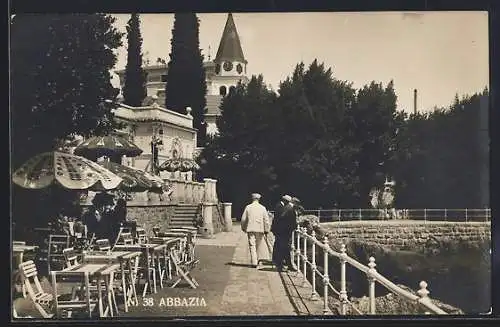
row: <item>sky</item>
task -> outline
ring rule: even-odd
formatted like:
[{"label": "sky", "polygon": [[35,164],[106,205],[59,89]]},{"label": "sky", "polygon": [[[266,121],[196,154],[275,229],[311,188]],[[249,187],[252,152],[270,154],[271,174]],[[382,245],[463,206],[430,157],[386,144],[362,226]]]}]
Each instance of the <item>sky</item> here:
[{"label": "sky", "polygon": [[[398,102],[398,109],[413,112],[413,89],[418,89],[417,111],[427,111],[437,107],[446,107],[451,104],[456,93],[460,96],[481,91],[489,85],[488,12],[463,12],[432,12],[288,13],[232,13],[247,62],[248,76],[262,74],[266,83],[278,90],[280,82],[292,73],[295,65],[301,61],[308,65],[315,59],[331,68],[336,79],[351,81],[355,88],[360,88],[372,81],[381,82],[384,86],[393,79]],[[141,14],[141,31],[143,39],[143,53],[154,65],[158,56],[168,61],[174,14]],[[200,21],[199,40],[202,51],[206,59],[211,53],[211,59],[215,56],[227,17],[227,13],[197,14]],[[123,45],[117,52],[119,58],[115,69],[122,69],[126,66],[127,37],[123,37]],[[116,14],[116,27],[123,33],[130,14]],[[116,77],[113,82],[118,85]]]}]

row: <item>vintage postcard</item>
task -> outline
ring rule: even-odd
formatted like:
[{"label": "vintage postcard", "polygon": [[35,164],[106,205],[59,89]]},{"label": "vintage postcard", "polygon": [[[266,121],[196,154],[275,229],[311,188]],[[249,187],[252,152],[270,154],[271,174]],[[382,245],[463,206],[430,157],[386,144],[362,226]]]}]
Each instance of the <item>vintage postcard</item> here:
[{"label": "vintage postcard", "polygon": [[120,320],[138,318],[262,317],[303,316],[331,318],[382,315],[406,316],[487,315],[491,313],[491,229],[488,120],[489,94],[488,12],[420,12],[186,13],[14,14],[10,20],[12,259],[11,315],[13,320]]}]

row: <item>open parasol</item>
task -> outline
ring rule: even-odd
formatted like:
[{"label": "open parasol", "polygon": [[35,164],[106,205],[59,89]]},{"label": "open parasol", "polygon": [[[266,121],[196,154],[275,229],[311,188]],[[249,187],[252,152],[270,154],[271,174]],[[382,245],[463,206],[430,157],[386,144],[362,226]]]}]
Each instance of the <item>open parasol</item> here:
[{"label": "open parasol", "polygon": [[172,158],[173,159],[168,159],[165,161],[159,166],[159,170],[162,171],[174,172],[177,171],[186,172],[190,171],[197,170],[200,168],[198,164],[193,160],[192,159],[188,159]]},{"label": "open parasol", "polygon": [[133,143],[120,136],[112,135],[108,135],[106,136],[94,136],[86,140],[74,149],[74,154],[90,158],[96,158],[104,156],[112,157],[113,156],[120,156],[135,157],[141,154],[143,150]]},{"label": "open parasol", "polygon": [[148,190],[151,191],[161,190],[162,186],[161,184],[162,180],[160,179],[161,182],[159,183],[157,178],[141,170],[131,167],[126,166],[112,162],[108,161],[100,163],[100,165],[122,178],[122,181],[118,187],[121,190],[127,192],[143,192]]},{"label": "open parasol", "polygon": [[53,151],[39,154],[31,158],[13,173],[12,180],[14,183],[24,188],[33,189],[38,189],[45,188],[56,183],[67,189],[101,191],[114,189],[123,181],[120,177],[96,163],[85,158],[67,153]]}]

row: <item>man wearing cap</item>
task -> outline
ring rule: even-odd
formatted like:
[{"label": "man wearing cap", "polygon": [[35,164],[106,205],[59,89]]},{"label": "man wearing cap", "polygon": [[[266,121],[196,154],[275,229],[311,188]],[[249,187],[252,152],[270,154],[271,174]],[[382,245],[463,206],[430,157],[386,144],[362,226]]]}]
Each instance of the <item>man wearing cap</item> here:
[{"label": "man wearing cap", "polygon": [[292,201],[292,197],[286,194],[282,199],[285,204],[279,217],[277,217],[275,231],[273,232],[276,238],[274,247],[276,254],[273,253],[274,261],[278,271],[282,271],[283,265],[287,265],[289,270],[294,271],[296,269],[291,260],[291,246],[292,232],[297,228],[296,213]]},{"label": "man wearing cap", "polygon": [[283,262],[283,257],[280,253],[280,240],[279,238],[282,233],[278,232],[281,228],[280,223],[283,223],[278,219],[280,218],[284,208],[291,198],[289,195],[283,195],[280,201],[275,205],[274,215],[271,227],[271,231],[274,235],[275,239],[273,247],[272,260],[275,265],[279,266],[280,259]]},{"label": "man wearing cap", "polygon": [[247,233],[250,255],[251,265],[256,268],[261,261],[268,260],[267,248],[265,245],[264,234],[268,234],[270,225],[267,209],[261,204],[259,202],[261,195],[256,192],[251,195],[252,199],[252,203],[247,205],[244,210],[241,221],[241,230]]}]

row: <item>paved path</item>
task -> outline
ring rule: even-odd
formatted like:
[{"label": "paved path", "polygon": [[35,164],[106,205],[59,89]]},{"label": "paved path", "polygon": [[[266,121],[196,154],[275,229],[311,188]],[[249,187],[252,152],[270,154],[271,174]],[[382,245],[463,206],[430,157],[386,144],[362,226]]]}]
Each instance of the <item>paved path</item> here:
[{"label": "paved path", "polygon": [[236,248],[233,256],[229,273],[230,277],[224,292],[220,309],[220,315],[296,315],[294,308],[288,297],[283,285],[280,275],[271,265],[265,266],[260,270],[247,266],[250,262],[247,237],[245,233],[239,231],[239,226],[235,224],[234,229],[238,230],[235,234],[236,240]]}]

